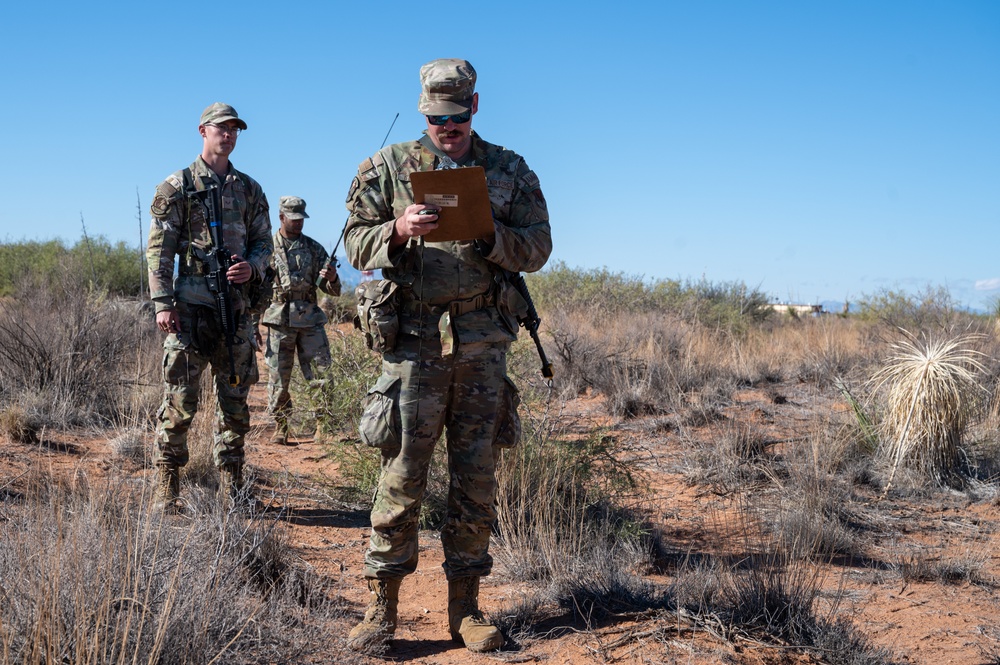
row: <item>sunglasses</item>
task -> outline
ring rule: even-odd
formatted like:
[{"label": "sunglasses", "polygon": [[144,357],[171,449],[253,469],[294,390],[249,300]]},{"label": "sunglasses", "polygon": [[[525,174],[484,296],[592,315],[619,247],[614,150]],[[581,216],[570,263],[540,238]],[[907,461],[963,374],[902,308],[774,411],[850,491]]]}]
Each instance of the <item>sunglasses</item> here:
[{"label": "sunglasses", "polygon": [[450,120],[456,124],[464,124],[470,121],[472,116],[472,110],[470,109],[460,114],[454,115],[443,115],[439,116],[431,115],[426,116],[429,123],[436,126],[443,126]]}]

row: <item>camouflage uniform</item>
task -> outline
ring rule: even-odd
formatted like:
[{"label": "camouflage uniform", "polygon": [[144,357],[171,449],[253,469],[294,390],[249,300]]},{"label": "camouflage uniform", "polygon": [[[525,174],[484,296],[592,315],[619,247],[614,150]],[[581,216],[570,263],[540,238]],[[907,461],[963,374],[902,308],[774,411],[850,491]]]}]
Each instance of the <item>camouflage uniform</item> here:
[{"label": "camouflage uniform", "polygon": [[[331,363],[329,345],[324,326],[328,319],[317,303],[317,282],[320,272],[330,260],[322,244],[302,234],[295,240],[286,238],[279,232],[273,236],[275,251],[271,261],[275,272],[272,303],[263,315],[262,323],[269,328],[265,356],[269,371],[268,395],[270,413],[280,422],[286,419],[292,407],[289,391],[289,384],[296,352],[303,376],[310,382],[313,378],[313,367],[326,368]],[[341,285],[339,277],[331,284],[322,281],[322,290],[330,295],[340,295]]]},{"label": "camouflage uniform", "polygon": [[[258,379],[253,344],[253,330],[245,313],[245,296],[241,287],[231,289],[238,323],[234,362],[239,385],[229,386],[229,359],[214,299],[205,278],[207,252],[212,249],[205,203],[186,195],[184,171],[177,171],[157,187],[151,208],[152,220],[147,249],[151,298],[158,313],[175,307],[180,319],[181,333],[170,333],[164,341],[163,373],[165,396],[158,413],[159,422],[153,459],[156,464],[183,466],[188,462],[187,433],[198,406],[201,373],[210,363],[218,400],[213,456],[216,466],[242,465],[244,437],[251,426],[247,399],[250,388]],[[225,178],[219,178],[199,156],[190,167],[190,188],[200,191],[213,184],[220,187],[224,245],[229,252],[244,257],[253,272],[250,282],[260,282],[272,253],[268,202],[259,184],[230,165]],[[175,256],[178,275],[174,276]]]},{"label": "camouflage uniform", "polygon": [[473,131],[471,153],[461,165],[484,167],[496,229],[492,243],[409,241],[401,247],[390,251],[394,222],[413,201],[410,173],[437,169],[441,158],[429,138],[388,146],[361,164],[348,196],[349,219],[344,243],[352,266],[362,270],[382,269],[384,277],[400,285],[399,336],[395,348],[383,354],[383,374],[369,394],[369,403],[383,403],[388,418],[398,418],[400,436],[382,444],[382,472],[371,513],[372,533],[364,574],[370,578],[399,578],[414,571],[418,560],[418,519],[432,453],[443,429],[446,433],[450,482],[446,522],[442,532],[446,576],[449,580],[487,575],[493,566],[488,543],[495,518],[496,481],[493,442],[499,395],[503,392],[507,352],[517,333],[517,321],[497,307],[500,270],[536,271],[544,265],[552,249],[547,207],[537,178],[518,154],[480,139]]}]

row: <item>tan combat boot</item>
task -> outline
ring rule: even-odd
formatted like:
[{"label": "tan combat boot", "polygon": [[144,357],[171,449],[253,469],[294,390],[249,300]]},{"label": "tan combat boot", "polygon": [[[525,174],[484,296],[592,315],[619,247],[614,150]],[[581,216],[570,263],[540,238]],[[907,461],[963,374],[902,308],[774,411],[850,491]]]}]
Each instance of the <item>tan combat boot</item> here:
[{"label": "tan combat boot", "polygon": [[454,640],[464,643],[468,650],[475,652],[484,652],[500,649],[504,642],[501,632],[494,626],[487,622],[478,607],[479,577],[463,577],[449,581],[449,599],[448,608],[450,631]]},{"label": "tan combat boot", "polygon": [[152,506],[154,510],[170,514],[179,513],[179,467],[175,465],[157,465],[156,470],[156,476],[153,502]]},{"label": "tan combat boot", "polygon": [[286,418],[276,418],[276,426],[275,431],[270,440],[270,443],[278,445],[287,445],[288,441],[288,422]]},{"label": "tan combat boot", "polygon": [[242,463],[228,463],[218,467],[219,475],[219,498],[227,507],[241,505],[246,498],[243,490]]},{"label": "tan combat boot", "polygon": [[401,578],[389,578],[381,579],[369,578],[368,583],[370,594],[369,603],[363,620],[350,631],[347,642],[349,647],[356,651],[366,651],[385,646],[391,641],[396,628],[398,613],[398,601]]}]

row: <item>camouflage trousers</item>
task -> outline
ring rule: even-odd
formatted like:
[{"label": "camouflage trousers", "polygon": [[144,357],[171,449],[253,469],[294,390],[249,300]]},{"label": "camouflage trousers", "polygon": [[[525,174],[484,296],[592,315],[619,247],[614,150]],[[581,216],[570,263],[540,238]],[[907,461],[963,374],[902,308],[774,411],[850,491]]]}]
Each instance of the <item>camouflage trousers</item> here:
[{"label": "camouflage trousers", "polygon": [[255,352],[251,342],[253,331],[246,317],[240,316],[237,333],[238,343],[233,347],[234,365],[239,382],[237,386],[229,386],[230,366],[228,353],[214,309],[178,303],[181,332],[169,334],[165,340],[162,371],[165,388],[163,401],[158,412],[158,425],[153,460],[155,464],[185,465],[189,458],[187,434],[198,407],[201,378],[206,366],[211,366],[217,403],[213,447],[213,461],[218,466],[243,462],[244,438],[250,427],[250,416],[247,401],[250,387],[259,380]]},{"label": "camouflage trousers", "polygon": [[269,413],[276,418],[286,418],[291,411],[292,405],[289,389],[294,360],[297,355],[302,374],[308,382],[314,379],[313,368],[320,370],[329,367],[331,360],[329,344],[324,327],[320,325],[304,328],[269,325],[266,345],[265,358],[269,373],[268,391],[269,405]]},{"label": "camouflage trousers", "polygon": [[503,389],[509,343],[459,343],[453,355],[442,357],[440,340],[400,335],[396,349],[383,355],[383,375],[372,391],[385,390],[384,408],[398,410],[399,438],[382,448],[381,473],[371,514],[372,532],[364,563],[366,577],[401,577],[413,572],[418,564],[418,521],[433,451],[444,429],[450,482],[447,501],[447,514],[441,536],[445,559],[443,566],[447,579],[488,575],[492,567],[489,545],[491,530],[496,520],[496,484],[493,442],[499,395]]}]

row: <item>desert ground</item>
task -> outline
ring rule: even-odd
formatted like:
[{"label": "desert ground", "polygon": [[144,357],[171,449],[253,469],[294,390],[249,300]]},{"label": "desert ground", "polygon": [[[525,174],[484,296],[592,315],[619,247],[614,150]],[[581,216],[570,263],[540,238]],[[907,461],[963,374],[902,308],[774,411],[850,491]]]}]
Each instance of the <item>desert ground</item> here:
[{"label": "desert ground", "polygon": [[[551,389],[540,379],[530,343],[511,362],[519,368],[526,445],[592,446],[588,480],[609,486],[587,509],[614,504],[621,517],[599,537],[601,557],[587,539],[553,555],[560,571],[525,573],[524,554],[501,524],[494,539],[495,572],[482,583],[481,606],[504,630],[508,644],[495,654],[472,654],[449,639],[440,537],[433,527],[420,532],[420,569],[403,583],[397,637],[388,652],[370,657],[345,651],[344,637],[363,612],[367,598],[362,569],[369,531],[367,498],[343,489],[355,482],[335,450],[353,439],[348,428],[317,437],[304,419],[289,446],[268,443],[273,426],[266,413],[266,379],[252,388],[247,461],[259,504],[249,518],[264,537],[280,539],[283,570],[304,571],[327,605],[321,617],[303,601],[295,626],[311,626],[295,653],[237,657],[222,647],[201,662],[405,662],[455,665],[470,663],[855,663],[1000,664],[1000,506],[993,454],[997,437],[995,416],[988,412],[968,427],[965,442],[975,444],[963,485],[941,486],[901,472],[886,489],[887,473],[873,457],[857,452],[860,426],[850,392],[814,368],[842,360],[848,346],[867,361],[885,350],[881,341],[836,342],[844,322],[803,319],[764,333],[780,350],[756,354],[726,391],[709,380],[666,401],[634,389],[627,399],[588,379],[570,338],[545,337],[559,377]],[[23,518],[42,486],[91,497],[110,485],[133,497],[124,511],[181,534],[217,517],[209,507],[214,481],[211,470],[185,475],[181,491],[190,504],[179,516],[149,517],[151,428],[138,427],[138,451],[125,452],[123,427],[48,427],[24,437],[7,425],[0,441],[0,520],[7,542],[32,522]],[[13,646],[25,644],[10,632],[17,609],[11,589],[4,587],[0,632],[9,662],[55,662],[44,657],[10,660]],[[210,421],[202,412],[192,431],[192,447],[208,445]],[[790,630],[786,608],[808,607],[805,632]],[[792,339],[826,339],[821,360],[793,345]],[[348,324],[329,328],[335,345],[353,334]],[[501,513],[501,523],[526,505],[510,502]],[[656,368],[648,364],[631,380],[644,382]],[[593,579],[565,580],[565,572],[575,570]],[[376,451],[350,448],[375,464]],[[532,496],[538,514],[550,497]],[[501,453],[513,465],[521,448]],[[248,637],[244,626],[231,644]]]}]

